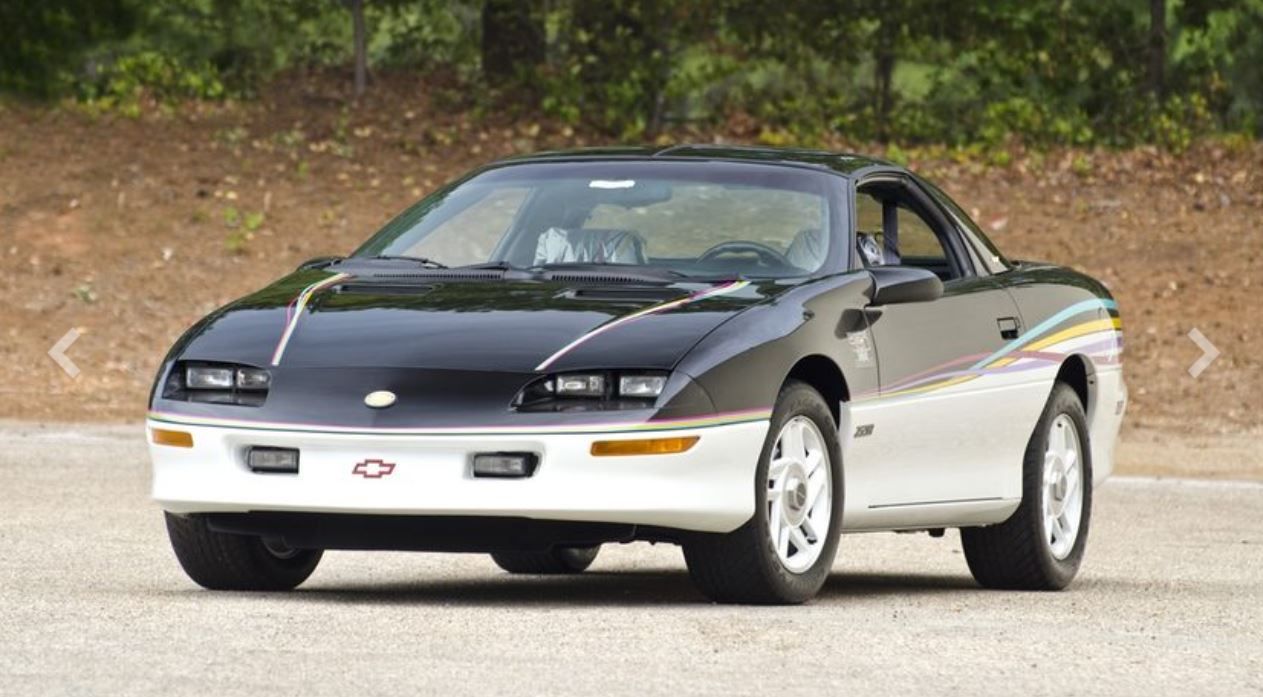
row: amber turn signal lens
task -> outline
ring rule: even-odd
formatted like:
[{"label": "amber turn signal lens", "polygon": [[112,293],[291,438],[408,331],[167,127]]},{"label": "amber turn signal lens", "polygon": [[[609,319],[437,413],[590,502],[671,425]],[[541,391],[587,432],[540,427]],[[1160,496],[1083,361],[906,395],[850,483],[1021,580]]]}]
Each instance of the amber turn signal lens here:
[{"label": "amber turn signal lens", "polygon": [[591,447],[591,455],[598,456],[657,455],[682,453],[692,448],[699,440],[698,436],[678,437],[635,440],[595,441]]},{"label": "amber turn signal lens", "polygon": [[151,433],[152,443],[159,445],[163,445],[172,447],[193,448],[193,439],[191,434],[186,432],[161,429],[152,429]]}]

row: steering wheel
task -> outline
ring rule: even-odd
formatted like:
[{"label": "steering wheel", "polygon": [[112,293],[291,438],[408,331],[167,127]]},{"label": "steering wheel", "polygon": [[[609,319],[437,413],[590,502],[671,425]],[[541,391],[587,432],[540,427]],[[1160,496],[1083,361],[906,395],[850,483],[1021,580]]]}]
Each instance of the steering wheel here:
[{"label": "steering wheel", "polygon": [[724,254],[733,253],[752,253],[758,256],[761,263],[766,266],[792,266],[786,256],[767,245],[752,241],[727,241],[718,244],[703,252],[697,259],[698,263],[710,261]]}]

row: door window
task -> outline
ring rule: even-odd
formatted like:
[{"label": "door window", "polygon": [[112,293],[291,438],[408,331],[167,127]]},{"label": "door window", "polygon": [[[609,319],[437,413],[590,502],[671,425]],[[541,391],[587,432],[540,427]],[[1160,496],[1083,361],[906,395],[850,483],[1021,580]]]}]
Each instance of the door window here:
[{"label": "door window", "polygon": [[944,242],[944,238],[909,199],[906,191],[901,187],[886,185],[856,192],[857,222],[856,226],[858,251],[866,267],[889,265],[899,265],[923,268],[934,272],[946,281],[958,276],[949,248]]}]

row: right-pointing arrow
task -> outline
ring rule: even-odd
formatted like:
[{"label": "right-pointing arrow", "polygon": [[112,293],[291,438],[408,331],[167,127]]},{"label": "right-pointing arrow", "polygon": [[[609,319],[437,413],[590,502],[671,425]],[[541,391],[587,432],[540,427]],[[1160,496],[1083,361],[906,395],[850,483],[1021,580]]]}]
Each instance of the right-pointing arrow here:
[{"label": "right-pointing arrow", "polygon": [[1203,351],[1203,355],[1196,360],[1188,369],[1188,372],[1191,377],[1196,378],[1214,362],[1221,353],[1218,349],[1198,328],[1194,328],[1188,333],[1188,337]]}]

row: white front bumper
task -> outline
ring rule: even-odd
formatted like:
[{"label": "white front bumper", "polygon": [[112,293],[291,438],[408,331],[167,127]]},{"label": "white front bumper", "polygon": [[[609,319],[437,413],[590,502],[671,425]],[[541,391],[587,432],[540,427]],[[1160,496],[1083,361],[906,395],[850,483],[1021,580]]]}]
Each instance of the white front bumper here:
[{"label": "white front bumper", "polygon": [[[191,432],[194,448],[150,445],[153,468],[153,499],[170,513],[272,511],[414,515],[518,516],[538,519],[651,525],[698,531],[728,532],[742,525],[754,512],[754,473],[768,427],[767,420],[693,429],[612,434],[392,435],[277,431],[150,422],[148,427]],[[673,455],[594,457],[589,452],[593,441],[699,435],[700,439],[688,452]],[[538,453],[541,461],[533,476],[522,479],[473,478],[469,463],[474,452],[525,451]],[[246,449],[252,446],[294,447],[300,451],[299,474],[254,474],[245,463]],[[396,465],[391,475],[372,479],[353,474],[354,465],[372,458]]]}]

